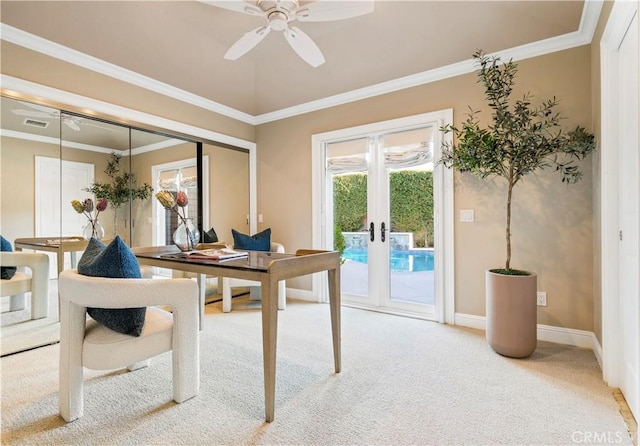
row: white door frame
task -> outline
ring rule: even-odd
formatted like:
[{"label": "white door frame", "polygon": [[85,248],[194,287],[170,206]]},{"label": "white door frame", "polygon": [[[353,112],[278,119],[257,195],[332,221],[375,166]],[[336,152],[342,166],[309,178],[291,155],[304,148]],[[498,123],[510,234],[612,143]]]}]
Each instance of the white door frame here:
[{"label": "white door frame", "polygon": [[[432,124],[435,120],[438,124],[438,128],[453,121],[453,109],[439,111],[417,115],[312,135],[312,246],[316,249],[323,249],[323,241],[326,230],[325,223],[326,211],[323,207],[324,161],[323,151],[325,142],[331,140],[393,130],[406,127]],[[435,201],[434,218],[442,222],[439,228],[436,226],[434,235],[442,241],[442,248],[436,252],[436,256],[441,256],[437,261],[441,267],[436,278],[436,295],[437,321],[453,324],[455,311],[454,304],[454,233],[453,188],[453,171],[438,163],[434,168],[434,181],[439,181],[441,194]],[[320,301],[326,300],[328,291],[322,275],[314,273],[312,281],[312,293]],[[451,134],[446,134],[437,139],[451,142]],[[435,151],[439,152],[441,148],[437,142]]]},{"label": "white door frame", "polygon": [[603,378],[611,386],[616,387],[620,386],[620,362],[622,358],[619,324],[620,299],[619,292],[619,269],[618,265],[619,245],[618,192],[618,136],[617,129],[619,100],[618,102],[617,65],[618,49],[631,22],[638,11],[638,2],[616,1],[614,5],[600,43],[601,57],[601,167],[601,265],[602,345]]}]

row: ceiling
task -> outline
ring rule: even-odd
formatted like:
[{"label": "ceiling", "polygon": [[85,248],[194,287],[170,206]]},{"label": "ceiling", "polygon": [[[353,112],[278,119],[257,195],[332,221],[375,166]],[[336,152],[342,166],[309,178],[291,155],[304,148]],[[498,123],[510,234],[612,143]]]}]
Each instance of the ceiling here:
[{"label": "ceiling", "polygon": [[250,52],[235,61],[224,60],[223,56],[229,47],[246,32],[260,26],[260,18],[231,11],[196,1],[18,1],[2,0],[0,14],[2,23],[86,54],[200,97],[255,117],[392,81],[468,60],[477,48],[493,53],[578,31],[584,4],[583,0],[561,1],[376,1],[374,12],[364,16],[332,22],[300,22],[296,25],[309,35],[323,52],[326,63],[314,69],[297,56],[279,32],[272,32]]}]

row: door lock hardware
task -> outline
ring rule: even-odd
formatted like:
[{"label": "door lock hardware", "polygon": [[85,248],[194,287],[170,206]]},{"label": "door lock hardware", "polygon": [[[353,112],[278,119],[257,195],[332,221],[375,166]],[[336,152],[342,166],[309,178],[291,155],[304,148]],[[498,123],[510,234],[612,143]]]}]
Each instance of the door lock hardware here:
[{"label": "door lock hardware", "polygon": [[374,225],[374,223],[372,222],[370,222],[369,230],[370,236],[370,241],[373,242],[375,238]]},{"label": "door lock hardware", "polygon": [[381,225],[381,241],[384,242],[385,242],[386,237],[385,234],[385,222],[382,222]]}]

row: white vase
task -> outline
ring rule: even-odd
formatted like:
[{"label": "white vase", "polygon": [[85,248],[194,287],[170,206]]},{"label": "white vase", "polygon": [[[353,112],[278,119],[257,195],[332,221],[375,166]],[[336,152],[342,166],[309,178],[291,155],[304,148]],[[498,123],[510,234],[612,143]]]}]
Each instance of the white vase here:
[{"label": "white vase", "polygon": [[177,228],[173,234],[173,243],[182,251],[192,251],[199,242],[200,233],[193,223],[192,220],[187,218],[185,223],[181,221]]},{"label": "white vase", "polygon": [[105,233],[104,229],[97,220],[93,225],[90,221],[83,229],[83,237],[85,240],[89,240],[92,238],[96,238],[101,241],[104,237]]}]

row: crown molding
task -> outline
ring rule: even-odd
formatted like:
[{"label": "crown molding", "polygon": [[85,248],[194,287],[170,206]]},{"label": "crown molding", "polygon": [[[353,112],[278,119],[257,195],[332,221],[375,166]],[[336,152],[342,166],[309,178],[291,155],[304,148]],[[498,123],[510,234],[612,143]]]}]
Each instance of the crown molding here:
[{"label": "crown molding", "polygon": [[[275,111],[254,116],[204,98],[80,52],[42,38],[2,23],[0,23],[0,39],[88,69],[99,73],[222,115],[253,125],[258,125],[373,97],[469,73],[475,71],[475,65],[471,59],[374,85]],[[580,46],[590,44],[596,28],[604,0],[585,0],[581,20],[578,31],[501,51],[495,54],[502,58],[517,61],[539,56]]]},{"label": "crown molding", "polygon": [[[340,105],[441,80],[470,73],[477,69],[472,59],[464,61],[359,89],[272,112],[255,116],[257,125]],[[522,60],[576,47],[589,44],[593,37],[599,18],[604,0],[587,0],[584,5],[579,29],[574,32],[505,50],[492,54],[500,57],[505,60],[511,59],[515,61]]]},{"label": "crown molding", "polygon": [[194,94],[97,58],[29,33],[6,24],[0,22],[0,35],[3,40],[58,59],[151,91],[246,123],[255,125],[255,118],[251,115]]}]

